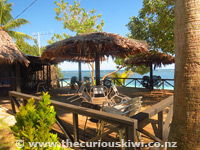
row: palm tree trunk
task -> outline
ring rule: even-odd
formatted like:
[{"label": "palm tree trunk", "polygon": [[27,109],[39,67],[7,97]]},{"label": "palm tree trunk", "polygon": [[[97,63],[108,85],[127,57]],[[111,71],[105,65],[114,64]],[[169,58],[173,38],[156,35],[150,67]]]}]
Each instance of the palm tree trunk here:
[{"label": "palm tree trunk", "polygon": [[175,63],[176,63],[175,70],[175,78],[174,111],[172,126],[170,132],[169,140],[177,143],[177,150],[195,150],[200,149],[200,0],[176,0],[175,9],[175,56],[176,54]]}]

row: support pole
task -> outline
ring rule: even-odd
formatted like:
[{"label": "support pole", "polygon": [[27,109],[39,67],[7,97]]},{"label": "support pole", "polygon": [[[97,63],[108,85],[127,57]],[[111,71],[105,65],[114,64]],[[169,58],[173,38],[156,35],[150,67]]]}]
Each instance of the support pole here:
[{"label": "support pole", "polygon": [[20,64],[18,61],[16,64],[16,90],[17,92],[21,92],[21,81],[20,68]]},{"label": "support pole", "polygon": [[153,89],[153,66],[151,62],[150,67],[150,91],[154,90]]},{"label": "support pole", "polygon": [[81,71],[82,73],[81,61],[78,62],[79,75],[79,81],[82,81],[82,75]]},{"label": "support pole", "polygon": [[100,63],[99,54],[97,51],[95,58],[95,67],[96,81],[96,85],[100,85]]}]

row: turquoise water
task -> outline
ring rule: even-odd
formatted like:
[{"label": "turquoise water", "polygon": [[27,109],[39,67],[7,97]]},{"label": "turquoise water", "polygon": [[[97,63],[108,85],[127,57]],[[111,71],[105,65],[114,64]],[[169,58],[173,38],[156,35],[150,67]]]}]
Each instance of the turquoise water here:
[{"label": "turquoise water", "polygon": [[[162,79],[174,79],[174,69],[158,69],[153,71],[153,75],[157,75],[161,76]],[[71,78],[73,76],[77,76],[78,78],[78,71],[62,71],[62,72],[64,76],[64,78]],[[144,76],[149,76],[149,73],[145,74],[146,75],[142,75],[135,73],[131,75],[130,78],[142,78]],[[101,77],[103,77],[103,76],[108,74],[109,73],[115,71],[113,70],[101,70]],[[88,71],[82,71],[82,77],[86,77],[84,76],[90,77],[90,72]],[[166,82],[164,85],[164,89],[168,89],[173,90],[173,87],[169,85]],[[135,86],[135,82],[133,82],[127,86],[132,87],[134,87]],[[142,85],[137,82],[136,81],[136,86],[141,88],[142,88]],[[174,81],[167,81],[171,84],[174,85]],[[126,80],[126,84],[130,82],[132,80]],[[124,70],[120,70],[119,72],[118,70],[118,73],[122,73],[123,71]],[[65,80],[68,81],[69,83],[69,80]],[[160,90],[162,87],[161,85]]]}]

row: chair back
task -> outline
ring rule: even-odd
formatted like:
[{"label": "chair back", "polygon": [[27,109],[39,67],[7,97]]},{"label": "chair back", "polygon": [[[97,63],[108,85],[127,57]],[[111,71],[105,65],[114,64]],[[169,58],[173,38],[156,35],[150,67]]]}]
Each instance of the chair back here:
[{"label": "chair back", "polygon": [[76,76],[72,76],[71,79],[70,83],[73,85],[78,82],[78,81]]},{"label": "chair back", "polygon": [[142,106],[141,103],[142,105],[142,100],[141,102],[142,96],[139,97],[135,97],[130,99],[132,100],[128,100],[126,103],[128,107],[124,109],[124,115],[128,116],[128,117],[132,116],[140,111],[140,110]]},{"label": "chair back", "polygon": [[92,89],[90,90],[92,94],[91,97],[106,97],[108,92],[106,91],[108,91],[106,87],[104,86],[100,86],[102,85],[98,86],[94,86],[90,88]]},{"label": "chair back", "polygon": [[108,88],[110,88],[112,85],[112,81],[107,78],[106,77],[103,81],[103,85],[107,87]]},{"label": "chair back", "polygon": [[90,83],[90,78],[89,77],[85,77],[83,78],[84,82],[89,83]]}]

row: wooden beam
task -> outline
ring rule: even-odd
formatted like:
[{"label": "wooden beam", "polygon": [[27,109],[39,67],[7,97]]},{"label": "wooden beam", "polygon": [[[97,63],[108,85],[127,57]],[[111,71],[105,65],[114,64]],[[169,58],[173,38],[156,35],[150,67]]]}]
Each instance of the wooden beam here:
[{"label": "wooden beam", "polygon": [[82,81],[82,72],[81,61],[78,62],[78,67],[79,77],[79,81]]},{"label": "wooden beam", "polygon": [[16,64],[16,90],[17,92],[21,92],[21,81],[20,68],[20,64],[18,61]]},{"label": "wooden beam", "polygon": [[74,142],[74,140],[69,131],[65,128],[64,129],[64,125],[58,116],[56,114],[56,121],[58,125],[63,132],[66,138],[67,137],[68,138],[70,142]]},{"label": "wooden beam", "polygon": [[[126,142],[136,142],[136,125],[138,124],[133,124],[132,126],[128,126],[125,128],[126,136]],[[136,147],[127,147],[127,150],[136,150]]]},{"label": "wooden beam", "polygon": [[78,114],[74,113],[73,114],[73,126],[74,140],[75,142],[79,142],[79,137],[78,124]]},{"label": "wooden beam", "polygon": [[130,117],[137,120],[138,120],[138,127],[142,128],[148,124],[149,124],[149,119],[160,112],[165,108],[173,104],[173,96],[168,97],[167,99],[163,100],[160,102],[148,108],[137,114],[133,116]]},{"label": "wooden beam", "polygon": [[99,56],[100,58],[98,51],[95,56],[95,69],[96,81],[96,85],[100,85],[100,60]]},{"label": "wooden beam", "polygon": [[[86,108],[65,103],[56,101],[55,100],[51,100],[51,104],[55,106],[57,108],[62,109],[66,111],[66,110],[70,112],[79,114],[90,117],[97,119],[106,121],[107,122],[115,124],[130,125],[137,124],[137,120],[127,117],[123,116],[115,115],[117,114],[112,114],[105,112],[92,109]],[[29,99],[33,97],[35,100],[36,101],[41,101],[41,98],[39,97],[34,96],[22,93],[21,93],[14,91],[10,91],[9,94],[11,96],[18,97],[24,99]]]},{"label": "wooden beam", "polygon": [[162,141],[163,137],[163,111],[160,111],[158,114],[158,139],[159,137]]},{"label": "wooden beam", "polygon": [[102,138],[112,133],[112,132],[116,132],[124,126],[119,125],[107,131],[102,134],[95,137],[91,139],[90,139],[87,141],[85,142],[94,142],[100,139],[101,138]]},{"label": "wooden beam", "polygon": [[153,66],[151,62],[150,69],[150,91],[154,90],[153,89]]}]

